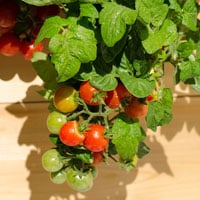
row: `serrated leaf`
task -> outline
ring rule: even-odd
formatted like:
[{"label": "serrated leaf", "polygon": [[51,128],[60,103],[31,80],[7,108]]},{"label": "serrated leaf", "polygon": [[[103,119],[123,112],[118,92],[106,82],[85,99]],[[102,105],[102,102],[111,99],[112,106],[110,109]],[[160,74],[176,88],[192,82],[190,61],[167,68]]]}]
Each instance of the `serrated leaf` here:
[{"label": "serrated leaf", "polygon": [[32,64],[34,68],[37,73],[38,76],[43,80],[45,88],[48,89],[55,89],[57,86],[56,78],[58,74],[51,62],[49,58],[46,53],[40,52],[35,52],[32,59]]},{"label": "serrated leaf", "polygon": [[52,16],[54,17],[50,17],[46,19],[42,27],[39,32],[35,41],[36,44],[40,42],[44,39],[46,38],[50,38],[54,36],[55,34],[59,33],[62,27],[67,25],[68,24],[67,20],[58,16]]},{"label": "serrated leaf", "polygon": [[183,12],[182,17],[183,15],[182,23],[188,28],[193,31],[195,31],[198,29],[196,28],[197,22],[197,9],[195,0],[189,0],[188,2],[187,0],[183,6]]},{"label": "serrated leaf", "polygon": [[178,0],[169,0],[170,4],[169,8],[174,10],[178,12],[182,11],[181,10],[181,8],[177,1]]},{"label": "serrated leaf", "polygon": [[111,73],[112,74],[107,74],[102,76],[97,74],[95,74],[91,77],[90,82],[93,86],[101,90],[106,91],[110,91],[116,88],[116,87],[118,83],[118,82],[114,75]]},{"label": "serrated leaf", "polygon": [[165,108],[172,108],[173,104],[173,94],[171,89],[169,88],[163,88],[162,91],[162,103]]},{"label": "serrated leaf", "polygon": [[148,104],[148,112],[146,117],[147,127],[153,130],[154,131],[158,130],[157,129],[158,124],[159,125],[161,120],[163,119],[164,115],[164,111],[163,106],[160,102],[154,101],[153,101]]},{"label": "serrated leaf", "polygon": [[149,95],[153,90],[155,86],[155,82],[153,81],[149,81],[148,79],[138,78],[135,77],[128,74],[127,72],[123,71],[118,71],[120,79],[124,85],[128,90],[128,91],[136,97],[141,98],[143,98]]},{"label": "serrated leaf", "polygon": [[112,129],[113,137],[112,141],[115,146],[118,153],[123,160],[132,160],[134,155],[137,153],[138,149],[139,142],[143,140],[145,136],[144,136],[142,131],[141,130],[140,124],[136,121],[131,120],[127,118],[123,115],[119,116],[115,120]]},{"label": "serrated leaf", "polygon": [[146,39],[142,41],[142,43],[146,51],[150,54],[154,53],[161,48],[163,47],[161,46],[167,46],[174,42],[175,40],[178,36],[176,25],[170,20],[168,19],[166,19],[162,26],[159,30],[154,33],[149,34],[149,35]]},{"label": "serrated leaf", "polygon": [[157,27],[161,25],[166,17],[166,16],[168,12],[168,8],[167,4],[165,4],[164,5],[163,0],[156,0],[152,1],[146,0],[136,0],[136,10],[138,11],[139,19],[140,19],[147,24],[151,24]]},{"label": "serrated leaf", "polygon": [[71,78],[79,71],[81,63],[77,58],[72,56],[69,51],[68,46],[68,44],[64,35],[63,35],[58,34],[51,38],[51,39],[49,43],[49,47],[52,53],[51,60],[51,61],[55,66],[55,68],[58,74],[57,80],[58,82],[62,82]]},{"label": "serrated leaf", "polygon": [[183,81],[185,81],[191,78],[197,77],[200,76],[200,63],[197,61],[185,61],[181,63],[180,66],[180,79]]},{"label": "serrated leaf", "polygon": [[188,39],[190,40],[179,44],[179,47],[178,45],[177,49],[180,55],[180,57],[184,58],[188,58],[192,53],[195,47],[194,41],[190,39]]},{"label": "serrated leaf", "polygon": [[116,42],[120,40],[124,35],[126,31],[126,25],[133,25],[137,17],[137,12],[134,10],[124,6],[118,4],[113,2],[108,2],[110,3],[105,3],[103,4],[103,8],[100,13],[100,21],[99,21],[101,25],[101,33],[104,41],[107,46],[110,47],[114,46]]}]

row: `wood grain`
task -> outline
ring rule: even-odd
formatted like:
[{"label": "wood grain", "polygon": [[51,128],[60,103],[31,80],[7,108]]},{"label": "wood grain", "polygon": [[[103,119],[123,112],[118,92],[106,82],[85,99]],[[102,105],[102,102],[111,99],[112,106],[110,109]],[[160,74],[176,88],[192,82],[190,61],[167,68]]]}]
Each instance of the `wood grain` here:
[{"label": "wood grain", "polygon": [[47,149],[51,147],[48,137],[48,132],[45,125],[47,114],[47,103],[28,103],[0,104],[0,195],[0,199],[7,200],[14,200],[18,199],[23,200],[91,200],[130,200],[134,199],[143,200],[199,200],[200,196],[200,175],[199,171],[200,167],[200,125],[199,121],[200,105],[200,97],[193,97],[188,100],[185,98],[178,98],[175,103],[174,108],[174,119],[171,124],[160,129],[155,133],[148,130],[148,137],[146,142],[151,149],[151,153],[141,160],[140,160],[137,168],[129,173],[121,169],[115,164],[111,162],[108,167],[103,164],[98,167],[99,175],[92,190],[84,194],[77,193],[69,189],[66,184],[59,186],[52,184],[49,180],[48,174],[41,168],[41,154]]}]

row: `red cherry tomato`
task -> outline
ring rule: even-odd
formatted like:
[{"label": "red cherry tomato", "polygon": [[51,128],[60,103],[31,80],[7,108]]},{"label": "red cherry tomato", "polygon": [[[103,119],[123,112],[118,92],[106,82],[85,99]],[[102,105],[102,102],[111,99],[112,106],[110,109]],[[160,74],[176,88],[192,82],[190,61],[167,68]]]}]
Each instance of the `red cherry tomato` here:
[{"label": "red cherry tomato", "polygon": [[136,97],[132,96],[130,100],[130,104],[129,102],[128,104],[125,108],[124,111],[129,117],[133,118],[137,118],[146,116],[146,115],[148,111],[148,105],[140,102]]},{"label": "red cherry tomato", "polygon": [[79,91],[80,91],[80,97],[84,100],[86,104],[93,106],[99,105],[99,102],[97,98],[96,97],[97,94],[100,94],[99,97],[102,96],[103,99],[105,99],[105,92],[102,92],[96,88],[92,86],[89,82],[90,81],[86,81],[81,83]]},{"label": "red cherry tomato", "polygon": [[30,41],[32,42],[23,42],[21,46],[21,49],[20,50],[25,60],[30,60],[35,52],[41,52],[43,49],[43,44],[41,43],[37,43],[39,44],[34,45],[34,41]]},{"label": "red cherry tomato", "polygon": [[6,0],[8,1],[5,1],[1,2],[0,11],[0,27],[5,28],[9,28],[10,30],[15,26],[16,20],[16,16],[19,11],[19,8],[16,2],[17,1]]},{"label": "red cherry tomato", "polygon": [[62,126],[60,130],[59,137],[62,143],[68,146],[74,146],[78,145],[82,143],[85,137],[84,134],[80,133],[78,127],[78,122],[76,121],[69,121],[67,122]]},{"label": "red cherry tomato", "polygon": [[6,56],[14,56],[16,54],[20,51],[21,43],[16,36],[12,33],[8,33],[4,34],[4,35],[0,37],[0,53]]},{"label": "red cherry tomato", "polygon": [[108,139],[104,137],[104,133],[105,129],[104,126],[103,126],[96,124],[93,124],[89,125],[85,132],[85,138],[83,142],[84,146],[89,150],[93,152],[100,152],[105,150],[108,144]]},{"label": "red cherry tomato", "polygon": [[103,160],[103,152],[94,152],[92,153],[93,159],[92,165],[96,165],[100,164]]},{"label": "red cherry tomato", "polygon": [[110,91],[107,92],[107,96],[105,100],[105,103],[111,108],[115,108],[119,107],[119,104],[120,106],[122,100],[126,97],[131,96],[131,95],[128,91],[124,86],[122,83],[118,83],[117,87],[114,90]]}]

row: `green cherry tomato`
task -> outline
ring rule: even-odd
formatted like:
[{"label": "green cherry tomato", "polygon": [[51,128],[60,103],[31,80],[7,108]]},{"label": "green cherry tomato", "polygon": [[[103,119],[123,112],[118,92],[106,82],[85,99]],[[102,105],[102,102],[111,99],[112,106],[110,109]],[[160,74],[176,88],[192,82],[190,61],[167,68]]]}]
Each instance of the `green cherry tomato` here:
[{"label": "green cherry tomato", "polygon": [[54,111],[50,113],[49,114],[47,118],[47,127],[49,131],[50,132],[56,134],[58,134],[60,130],[60,129],[65,122],[67,121],[66,119],[66,115],[62,113],[55,111]]},{"label": "green cherry tomato", "polygon": [[82,172],[78,170],[71,167],[67,170],[66,174],[67,172],[66,178],[67,176],[67,182],[69,186],[70,187],[74,190],[78,191],[79,192],[85,192],[91,189],[93,185],[93,175],[91,171],[89,170],[85,172]]},{"label": "green cherry tomato", "polygon": [[78,104],[75,100],[75,95],[77,91],[73,87],[68,85],[64,85],[64,86],[59,87],[56,91],[54,95],[53,101],[54,105],[58,111],[65,113],[73,112],[73,111],[77,109],[78,105]]},{"label": "green cherry tomato", "polygon": [[47,151],[42,155],[42,165],[45,170],[49,172],[55,172],[60,170],[63,166],[63,164],[60,153],[55,149],[51,149]]},{"label": "green cherry tomato", "polygon": [[64,170],[62,170],[55,172],[51,172],[50,175],[50,179],[53,183],[58,184],[63,184],[66,180],[66,170],[62,169]]}]

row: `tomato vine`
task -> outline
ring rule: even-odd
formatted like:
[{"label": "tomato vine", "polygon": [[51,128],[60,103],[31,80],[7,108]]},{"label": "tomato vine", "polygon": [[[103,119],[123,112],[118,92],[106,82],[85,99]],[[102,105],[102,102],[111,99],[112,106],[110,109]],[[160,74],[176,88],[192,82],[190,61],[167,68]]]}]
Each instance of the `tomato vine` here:
[{"label": "tomato vine", "polygon": [[[35,70],[44,83],[44,90],[39,93],[50,102],[49,107],[50,112],[47,121],[47,125],[50,132],[50,138],[54,146],[52,150],[48,150],[43,156],[44,168],[51,173],[51,181],[59,184],[67,181],[72,188],[83,192],[92,188],[95,168],[94,163],[108,162],[109,158],[128,170],[136,167],[136,162],[151,150],[145,143],[146,134],[140,122],[140,118],[145,118],[145,127],[156,131],[157,127],[169,124],[173,117],[172,109],[173,105],[173,95],[172,90],[163,84],[164,66],[167,61],[174,65],[174,85],[183,82],[199,92],[200,90],[200,0],[195,0],[186,1],[182,0],[159,0],[155,1],[143,0],[136,0],[132,1],[122,0],[21,0],[21,5],[28,6],[25,8],[42,8],[52,6],[59,8],[59,13],[54,12],[47,16],[38,18],[44,20],[40,24],[38,32],[34,38],[34,44],[37,45],[46,40],[48,41],[47,51],[34,52],[31,61]],[[38,21],[33,20],[30,27],[23,31],[21,26],[10,24],[22,41],[25,30],[27,40],[27,30],[37,27]],[[24,13],[22,8],[18,19]],[[73,174],[77,175],[78,179],[74,179]],[[26,19],[30,19],[30,15],[26,15]]]}]

